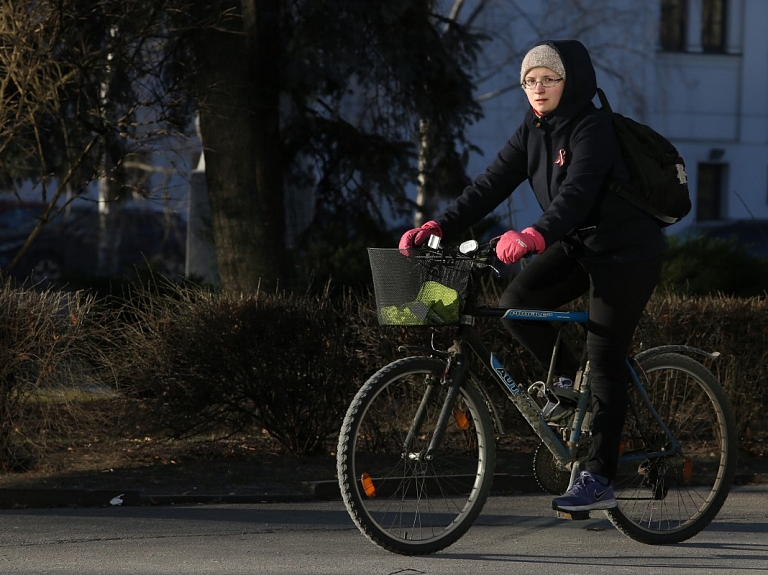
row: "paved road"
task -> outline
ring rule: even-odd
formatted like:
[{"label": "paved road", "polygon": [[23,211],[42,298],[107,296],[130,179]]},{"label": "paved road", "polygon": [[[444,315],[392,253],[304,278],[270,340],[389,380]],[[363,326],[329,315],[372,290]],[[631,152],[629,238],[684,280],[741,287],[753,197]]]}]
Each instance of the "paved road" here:
[{"label": "paved road", "polygon": [[542,494],[491,498],[478,522],[462,540],[442,553],[425,557],[404,557],[387,553],[367,541],[353,526],[341,502],[239,505],[213,505],[0,511],[0,574],[110,574],[281,574],[417,575],[555,573],[559,575],[608,574],[768,574],[768,485],[735,488],[717,519],[704,532],[687,542],[673,546],[648,546],[633,542],[616,531],[600,512],[587,522],[570,522],[554,519],[548,510],[550,497]]}]

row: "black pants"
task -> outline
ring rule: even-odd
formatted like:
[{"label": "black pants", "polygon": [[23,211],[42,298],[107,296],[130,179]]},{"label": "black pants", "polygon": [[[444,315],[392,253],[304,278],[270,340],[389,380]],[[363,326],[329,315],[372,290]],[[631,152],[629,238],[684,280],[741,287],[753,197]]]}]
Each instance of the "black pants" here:
[{"label": "black pants", "polygon": [[[556,309],[585,293],[589,292],[589,316],[587,342],[587,352],[590,364],[593,399],[593,445],[586,468],[593,472],[613,479],[616,473],[621,433],[627,412],[628,394],[628,376],[625,362],[637,324],[661,274],[661,256],[646,261],[619,263],[583,263],[567,255],[558,242],[530,261],[512,281],[500,298],[500,306],[536,309]],[[505,327],[544,366],[549,366],[557,331],[553,325],[541,322],[504,321]],[[568,349],[560,349],[555,374],[573,378],[580,364]]]}]

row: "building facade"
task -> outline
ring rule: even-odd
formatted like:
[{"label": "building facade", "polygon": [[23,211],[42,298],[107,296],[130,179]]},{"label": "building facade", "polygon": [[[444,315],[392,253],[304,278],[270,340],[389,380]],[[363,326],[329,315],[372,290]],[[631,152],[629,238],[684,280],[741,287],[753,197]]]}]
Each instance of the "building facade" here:
[{"label": "building facade", "polygon": [[649,89],[658,95],[651,119],[659,125],[677,145],[687,162],[694,205],[693,217],[698,221],[740,218],[768,218],[768,33],[768,2],[756,0],[665,0],[654,66],[654,77]]},{"label": "building facade", "polygon": [[[539,39],[572,37],[581,40],[591,52],[598,75],[598,84],[604,89],[614,110],[650,125],[673,141],[686,162],[693,205],[692,213],[674,228],[698,221],[750,218],[768,219],[768,32],[768,1],[762,0],[621,0],[606,1],[569,0],[533,2],[509,0],[491,0],[477,24],[492,37],[482,57],[480,92],[486,117],[473,127],[470,137],[484,153],[472,155],[469,166],[470,177],[480,173],[520,123],[527,105],[522,91],[508,88],[519,82],[519,64],[526,50]],[[512,227],[526,227],[541,213],[531,194],[519,192],[498,210]]]}]

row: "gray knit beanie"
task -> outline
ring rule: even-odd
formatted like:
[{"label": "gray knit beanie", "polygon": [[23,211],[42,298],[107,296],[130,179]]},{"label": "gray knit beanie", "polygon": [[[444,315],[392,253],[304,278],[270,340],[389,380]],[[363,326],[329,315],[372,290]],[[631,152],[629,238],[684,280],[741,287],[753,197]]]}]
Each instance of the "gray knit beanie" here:
[{"label": "gray knit beanie", "polygon": [[522,84],[528,72],[532,69],[538,67],[546,67],[565,79],[565,69],[559,54],[553,47],[547,44],[540,44],[531,49],[526,55],[523,60],[521,68],[521,76],[520,80]]}]

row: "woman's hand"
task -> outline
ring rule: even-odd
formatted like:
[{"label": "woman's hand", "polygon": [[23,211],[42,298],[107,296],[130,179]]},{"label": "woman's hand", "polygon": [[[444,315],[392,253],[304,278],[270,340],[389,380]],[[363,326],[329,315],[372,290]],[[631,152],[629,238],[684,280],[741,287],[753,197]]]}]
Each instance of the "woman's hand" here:
[{"label": "woman's hand", "polygon": [[546,247],[545,241],[543,237],[538,231],[530,227],[519,232],[511,230],[501,236],[496,246],[496,253],[499,260],[506,264],[513,264],[530,254],[537,254],[543,252]]},{"label": "woman's hand", "polygon": [[429,240],[430,236],[435,235],[442,238],[443,233],[441,227],[434,221],[428,221],[419,228],[413,229],[406,232],[401,238],[399,245],[399,250],[406,250],[421,246]]}]

